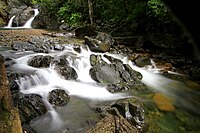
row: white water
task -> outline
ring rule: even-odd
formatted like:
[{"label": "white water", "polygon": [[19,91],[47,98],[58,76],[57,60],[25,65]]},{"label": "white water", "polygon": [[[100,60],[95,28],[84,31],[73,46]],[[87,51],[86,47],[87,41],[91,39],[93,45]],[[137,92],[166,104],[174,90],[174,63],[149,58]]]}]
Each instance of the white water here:
[{"label": "white water", "polygon": [[[85,126],[83,121],[87,121],[91,117],[97,118],[88,105],[89,104],[94,101],[102,102],[112,100],[110,101],[132,97],[132,94],[122,93],[117,93],[113,94],[106,90],[105,86],[99,84],[92,80],[89,74],[90,64],[90,54],[100,54],[107,63],[111,63],[102,55],[106,54],[114,58],[119,59],[125,64],[129,64],[131,68],[139,72],[143,75],[142,82],[148,86],[152,91],[156,92],[160,92],[165,94],[181,102],[177,103],[180,105],[184,103],[186,107],[196,111],[196,108],[189,102],[185,98],[186,94],[181,93],[190,89],[183,84],[177,81],[167,78],[163,76],[158,73],[159,69],[155,65],[152,60],[152,67],[146,68],[140,68],[136,66],[124,56],[116,54],[102,53],[94,53],[90,51],[87,47],[82,47],[80,53],[73,50],[73,46],[68,45],[70,46],[66,46],[64,51],[54,52],[47,54],[41,53],[26,55],[22,57],[15,59],[16,63],[12,67],[15,71],[32,73],[31,75],[19,79],[20,91],[26,94],[34,93],[42,96],[46,106],[48,110],[48,113],[30,124],[40,133],[46,132],[51,133],[59,132],[64,129],[69,128],[71,132],[82,132]],[[55,65],[51,64],[48,68],[35,68],[27,65],[28,60],[32,58],[37,55],[49,55],[56,58],[60,56],[67,55],[67,59],[71,66],[75,69],[78,75],[78,79],[73,81],[74,80],[65,80],[55,69]],[[69,94],[71,98],[69,102],[66,106],[59,110],[55,110],[48,101],[48,95],[51,90],[59,88],[65,90]],[[176,87],[178,84],[181,88]],[[47,127],[51,127],[47,129]]]},{"label": "white water", "polygon": [[73,53],[73,56],[69,56],[67,59],[72,67],[75,69],[78,75],[78,79],[75,81],[66,80],[60,75],[57,72],[54,68],[54,64],[53,64],[48,68],[35,68],[27,65],[28,60],[34,56],[37,55],[48,55],[46,54],[35,54],[26,56],[16,59],[16,64],[13,66],[15,70],[20,71],[35,71],[34,74],[20,79],[19,82],[20,86],[20,90],[24,93],[28,94],[29,93],[34,93],[42,95],[46,100],[46,94],[47,94],[54,89],[58,87],[63,89],[71,95],[77,96],[90,99],[103,100],[111,100],[115,99],[124,98],[126,97],[126,95],[121,93],[117,94],[113,94],[107,91],[105,87],[105,86],[100,85],[93,80],[91,78],[89,74],[90,64],[89,58],[90,56],[89,52],[85,52],[88,50],[84,49],[83,48],[81,53],[78,53],[69,47],[66,50],[61,53],[60,52],[56,53],[48,54],[55,57],[57,53],[58,54],[61,55],[69,53]]},{"label": "white water", "polygon": [[[20,87],[20,91],[25,94],[30,94],[32,93],[41,95],[43,99],[48,110],[48,113],[31,123],[32,127],[39,133],[45,132],[52,133],[58,132],[65,129],[66,127],[70,128],[70,132],[83,132],[88,125],[85,125],[85,121],[91,121],[90,118],[95,119],[93,121],[97,121],[98,117],[90,108],[90,104],[97,102],[111,101],[133,97],[127,93],[117,93],[113,94],[106,90],[105,86],[103,86],[91,79],[89,74],[90,64],[90,57],[91,51],[89,51],[87,47],[81,49],[81,52],[79,53],[73,50],[72,46],[66,46],[65,50],[61,52],[54,52],[49,54],[39,53],[22,56],[22,57],[15,59],[16,64],[13,65],[12,68],[15,72],[22,72],[33,73],[29,76],[22,77],[17,81]],[[66,57],[70,64],[76,71],[78,75],[78,80],[65,80],[55,69],[55,65],[51,64],[48,68],[35,68],[27,65],[28,60],[32,58],[37,55],[49,55],[55,58],[64,55],[70,55]],[[48,101],[48,96],[49,92],[55,89],[60,89],[58,88],[65,90],[70,96],[70,100],[68,104],[59,110],[55,110]],[[77,98],[74,99],[73,97],[79,97]],[[51,127],[47,129],[46,127]]]},{"label": "white water", "polygon": [[23,28],[32,28],[32,26],[31,25],[35,17],[39,14],[39,10],[37,9],[33,9],[34,11],[34,16],[29,19],[24,25],[24,26],[21,27]]},{"label": "white water", "polygon": [[6,28],[11,28],[12,26],[13,19],[15,18],[15,15],[11,17],[9,21],[7,26],[4,27]]},{"label": "white water", "polygon": [[32,23],[35,18],[39,13],[39,10],[37,9],[33,9],[34,13],[34,15],[22,26],[16,27],[12,27],[13,20],[15,17],[15,15],[11,17],[11,19],[9,21],[8,25],[2,28],[15,28],[13,29],[22,28],[32,28]]}]

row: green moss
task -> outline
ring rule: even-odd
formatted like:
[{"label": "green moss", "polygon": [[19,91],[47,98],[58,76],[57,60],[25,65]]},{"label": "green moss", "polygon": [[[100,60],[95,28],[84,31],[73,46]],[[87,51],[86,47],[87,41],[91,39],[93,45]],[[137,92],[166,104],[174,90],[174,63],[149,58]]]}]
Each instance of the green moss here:
[{"label": "green moss", "polygon": [[0,110],[0,121],[4,121],[8,120],[10,116],[10,112],[3,110],[5,111]]}]

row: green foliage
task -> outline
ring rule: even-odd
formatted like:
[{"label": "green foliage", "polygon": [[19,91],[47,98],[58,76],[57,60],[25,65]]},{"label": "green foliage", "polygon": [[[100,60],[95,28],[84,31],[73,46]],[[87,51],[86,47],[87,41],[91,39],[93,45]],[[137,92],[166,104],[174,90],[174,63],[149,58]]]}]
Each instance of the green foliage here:
[{"label": "green foliage", "polygon": [[72,25],[77,25],[79,22],[82,14],[79,12],[74,10],[74,8],[71,8],[73,7],[69,5],[71,4],[65,4],[62,8],[61,6],[58,12],[58,16],[60,20],[65,20],[65,22],[67,22]]},{"label": "green foliage", "polygon": [[151,0],[147,2],[148,8],[149,9],[147,13],[148,13],[148,15],[156,18],[162,21],[167,19],[169,18],[168,15],[169,17],[168,13],[169,11],[166,7],[161,1],[162,0]]},{"label": "green foliage", "polygon": [[[120,32],[120,27],[127,26],[122,29],[127,29],[133,31],[145,32],[147,31],[151,32],[152,30],[157,29],[164,27],[163,31],[170,28],[162,25],[166,24],[170,25],[172,19],[169,14],[169,10],[166,7],[161,0],[93,0],[94,16],[94,21],[98,20],[98,24],[105,26],[100,28],[110,29],[112,31],[113,27],[117,27]],[[37,4],[39,5],[44,17],[46,17],[45,21],[49,21],[53,20],[58,23],[63,20],[68,23],[72,25],[76,25],[84,23],[89,23],[90,21],[89,17],[88,4],[88,0],[31,0],[31,4]],[[27,0],[20,0],[23,1],[29,1]],[[139,29],[137,26],[139,23]]]},{"label": "green foliage", "polygon": [[139,2],[134,4],[134,8],[129,7],[130,9],[130,11],[127,17],[127,19],[131,21],[132,20],[138,20],[143,17],[144,13],[145,15],[146,2]]}]

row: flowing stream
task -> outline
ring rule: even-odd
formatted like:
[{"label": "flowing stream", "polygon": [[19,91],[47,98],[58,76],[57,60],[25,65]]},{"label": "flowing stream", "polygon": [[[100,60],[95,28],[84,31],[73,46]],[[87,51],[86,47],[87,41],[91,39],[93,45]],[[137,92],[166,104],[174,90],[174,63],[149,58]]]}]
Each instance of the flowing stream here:
[{"label": "flowing stream", "polygon": [[[94,112],[93,108],[98,104],[105,104],[105,102],[110,103],[122,99],[134,97],[138,97],[141,101],[146,102],[146,99],[136,95],[130,91],[126,91],[119,93],[112,93],[107,90],[106,87],[98,83],[91,78],[89,71],[91,67],[90,62],[90,54],[100,55],[105,62],[110,63],[103,55],[107,55],[120,60],[125,64],[127,64],[133,69],[141,73],[143,77],[141,81],[147,86],[149,90],[156,93],[158,92],[166,95],[175,100],[173,104],[177,107],[184,111],[186,110],[193,113],[197,116],[200,117],[199,100],[199,93],[193,90],[182,82],[165,77],[159,73],[159,70],[153,61],[151,66],[142,68],[136,66],[132,61],[128,60],[128,57],[119,54],[103,53],[99,53],[91,52],[87,46],[80,46],[80,52],[74,51],[74,45],[65,45],[64,51],[52,51],[48,54],[44,53],[35,53],[31,51],[22,52],[18,52],[10,50],[6,51],[7,50],[0,51],[1,54],[6,57],[13,58],[15,63],[8,68],[6,68],[10,71],[22,73],[26,73],[29,75],[19,78],[18,83],[21,92],[25,94],[39,94],[42,98],[48,111],[46,114],[31,122],[31,127],[39,133],[78,133],[85,132],[90,127],[94,126],[100,119],[99,115]],[[49,68],[36,68],[28,65],[28,61],[37,55],[49,55],[56,58],[67,54],[66,58],[70,65],[76,72],[79,77],[75,80],[65,80],[55,69],[55,64],[50,64]],[[71,96],[68,104],[58,109],[54,109],[48,101],[48,94],[53,90],[59,88],[64,90]],[[157,121],[160,128],[164,125],[168,128],[163,131],[166,132],[173,133],[173,130],[177,128],[172,126],[182,126],[187,125],[185,118],[180,125],[176,122],[175,117],[183,117],[178,115],[171,117],[171,114],[164,112],[162,115],[166,116],[167,124],[161,123],[164,121]],[[35,15],[27,21],[27,23],[22,27],[12,27],[12,22],[15,16],[10,19],[9,24],[4,28],[31,28],[31,24],[37,14],[39,13],[37,9],[34,9]],[[176,75],[181,75],[181,74],[168,71],[170,72],[167,72]],[[185,130],[181,129],[177,132]],[[168,124],[172,122],[172,125]],[[190,121],[188,120],[190,125]]]},{"label": "flowing stream", "polygon": [[[20,87],[20,91],[25,94],[32,94],[30,93],[38,94],[42,96],[48,110],[48,113],[32,122],[31,125],[38,133],[48,132],[49,133],[53,133],[62,131],[71,132],[84,132],[87,128],[91,126],[99,120],[99,116],[93,112],[91,108],[96,103],[103,103],[106,101],[114,101],[127,98],[133,97],[132,93],[125,92],[123,93],[111,93],[106,90],[105,86],[100,85],[96,81],[92,80],[89,73],[89,69],[91,68],[90,61],[90,55],[92,54],[101,55],[104,60],[108,63],[111,63],[104,58],[103,58],[105,54],[121,60],[125,64],[129,64],[131,68],[139,72],[143,75],[142,82],[149,87],[150,90],[154,92],[159,92],[167,95],[175,99],[176,99],[176,105],[184,109],[187,109],[196,113],[199,114],[200,109],[193,105],[194,100],[189,102],[185,97],[193,96],[190,89],[181,82],[170,79],[163,76],[158,73],[158,69],[153,67],[153,63],[151,69],[143,68],[138,67],[126,57],[121,55],[106,53],[96,53],[92,52],[85,46],[81,47],[80,53],[73,50],[73,45],[66,45],[65,50],[57,52],[53,50],[50,54],[28,52],[24,52],[14,53],[10,51],[2,52],[3,55],[15,58],[15,64],[10,67],[9,70],[12,71],[24,73],[35,73],[28,76],[20,78],[18,82]],[[64,55],[68,55],[66,59],[67,59],[70,64],[76,71],[78,75],[77,80],[66,80],[59,74],[58,74],[54,68],[55,67],[52,63],[48,68],[36,68],[32,67],[27,64],[28,60],[32,58],[37,55],[49,55],[55,58]],[[48,101],[48,96],[49,92],[57,88],[61,88],[68,92],[71,98],[70,102],[65,106],[60,109],[55,110]],[[196,104],[197,106],[200,104]]]}]

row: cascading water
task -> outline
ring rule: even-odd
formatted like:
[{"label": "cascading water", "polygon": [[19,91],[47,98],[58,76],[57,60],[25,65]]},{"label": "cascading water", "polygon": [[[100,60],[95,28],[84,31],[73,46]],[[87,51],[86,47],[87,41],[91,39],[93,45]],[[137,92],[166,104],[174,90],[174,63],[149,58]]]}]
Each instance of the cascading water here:
[{"label": "cascading water", "polygon": [[7,26],[4,27],[6,28],[11,28],[12,26],[13,19],[15,18],[15,15],[11,17]]},{"label": "cascading water", "polygon": [[[181,102],[187,102],[184,98],[185,94],[181,93],[182,90],[186,91],[191,90],[179,82],[166,78],[158,74],[158,68],[148,70],[143,68],[136,67],[127,57],[121,55],[105,53],[94,53],[90,51],[87,47],[81,47],[81,53],[74,51],[73,46],[69,46],[65,46],[65,50],[57,52],[53,52],[48,54],[40,53],[34,54],[36,53],[29,54],[15,59],[15,63],[10,69],[17,72],[26,73],[31,73],[27,76],[22,77],[17,81],[20,87],[20,91],[25,94],[38,94],[42,96],[45,104],[48,110],[46,114],[40,118],[32,122],[31,125],[38,133],[46,132],[51,133],[59,132],[67,129],[71,132],[84,132],[85,130],[83,121],[87,121],[91,117],[97,121],[98,117],[94,112],[92,112],[88,104],[96,101],[100,102],[106,101],[110,101],[127,98],[133,97],[132,94],[124,93],[111,93],[106,90],[105,86],[99,85],[96,81],[92,80],[89,74],[89,69],[91,68],[90,61],[90,54],[100,55],[105,62],[110,63],[105,57],[104,54],[120,60],[125,64],[129,64],[131,68],[139,72],[143,75],[142,82],[148,86],[152,91],[159,92],[163,93],[179,100],[177,104],[181,104]],[[49,55],[53,57],[57,57],[65,55],[69,55],[66,58],[72,68],[73,67],[76,71],[78,75],[77,80],[65,80],[55,69],[55,65],[51,64],[48,68],[38,68],[32,67],[28,65],[28,61],[36,55]],[[55,110],[49,102],[48,99],[49,92],[56,88],[61,88],[67,92],[68,92],[71,97],[71,99],[69,103],[61,109]],[[197,108],[188,102],[185,108],[189,108],[188,107],[194,111],[198,112]],[[181,90],[174,88],[174,84],[179,84],[182,88]],[[45,127],[50,127],[48,129]]]},{"label": "cascading water", "polygon": [[[159,92],[165,94],[170,97],[177,99],[175,105],[182,108],[187,109],[199,114],[198,104],[193,98],[193,96],[198,96],[198,94],[192,96],[191,89],[182,83],[165,77],[159,74],[159,68],[157,68],[155,63],[151,60],[152,66],[143,68],[138,67],[131,61],[125,56],[118,54],[103,53],[99,53],[91,52],[88,47],[84,45],[80,47],[80,52],[76,52],[74,49],[74,45],[65,45],[64,51],[53,51],[47,54],[46,53],[22,52],[14,52],[10,51],[2,52],[3,55],[9,54],[8,57],[14,59],[14,64],[10,66],[9,71],[14,71],[12,72],[27,74],[26,76],[20,77],[17,81],[20,88],[20,92],[24,94],[37,94],[41,96],[48,111],[46,114],[34,120],[30,123],[31,127],[39,133],[77,132],[81,133],[86,131],[87,128],[93,126],[87,123],[95,123],[99,120],[99,116],[91,109],[94,104],[98,103],[110,102],[128,98],[135,97],[130,91],[122,93],[112,93],[108,91],[104,85],[101,85],[92,79],[89,73],[91,67],[90,60],[91,55],[99,55],[107,64],[111,64],[111,63],[106,56],[109,56],[115,59],[117,59],[123,62],[123,64],[128,64],[132,69],[141,73],[143,77],[142,82],[153,92]],[[45,68],[39,68],[33,67],[28,65],[28,61],[39,55],[46,56],[50,56],[56,58],[66,56],[66,59],[70,66],[76,71],[78,78],[75,80],[66,80],[61,74],[56,71],[56,65],[52,63],[49,67]],[[69,103],[65,106],[59,109],[55,109],[51,104],[48,99],[49,93],[58,88],[64,90],[69,94],[70,98]],[[184,99],[186,96],[193,100]],[[177,74],[178,73],[170,72],[173,74]]]},{"label": "cascading water", "polygon": [[32,26],[31,26],[33,21],[38,14],[39,14],[39,10],[37,9],[33,9],[34,13],[34,15],[22,26],[16,27],[12,27],[13,20],[15,17],[15,15],[11,17],[11,19],[9,21],[8,25],[3,28],[32,28]]},{"label": "cascading water", "polygon": [[[98,102],[113,101],[133,97],[127,93],[112,93],[107,90],[106,91],[106,87],[99,84],[96,81],[92,80],[89,74],[89,70],[91,66],[90,63],[90,55],[93,53],[86,48],[82,48],[80,53],[74,51],[72,46],[66,46],[64,52],[55,52],[47,54],[32,54],[28,55],[15,59],[15,64],[10,68],[16,72],[24,73],[30,73],[30,75],[22,77],[18,80],[19,87],[21,92],[25,94],[38,94],[42,96],[48,110],[48,113],[44,116],[42,118],[38,119],[32,123],[32,127],[39,133],[47,132],[50,133],[58,132],[64,128],[68,127],[71,132],[83,132],[85,129],[81,120],[87,121],[91,117],[97,121],[98,117],[90,108],[87,104]],[[32,67],[28,65],[28,60],[37,55],[49,55],[53,57],[58,57],[64,55],[70,55],[66,58],[70,64],[70,66],[74,68],[77,72],[78,76],[77,80],[65,80],[55,69],[54,63],[47,68],[38,68]],[[61,88],[67,92],[71,97],[71,99],[67,106],[59,110],[55,110],[52,106],[48,101],[48,96],[51,91],[56,88]],[[53,128],[48,129],[44,128],[49,126]],[[79,107],[76,107],[77,103]]]},{"label": "cascading water", "polygon": [[39,10],[37,9],[33,9],[34,11],[34,16],[29,19],[24,25],[24,26],[21,27],[24,28],[32,28],[31,23],[32,25],[32,22],[37,15],[39,14]]}]

